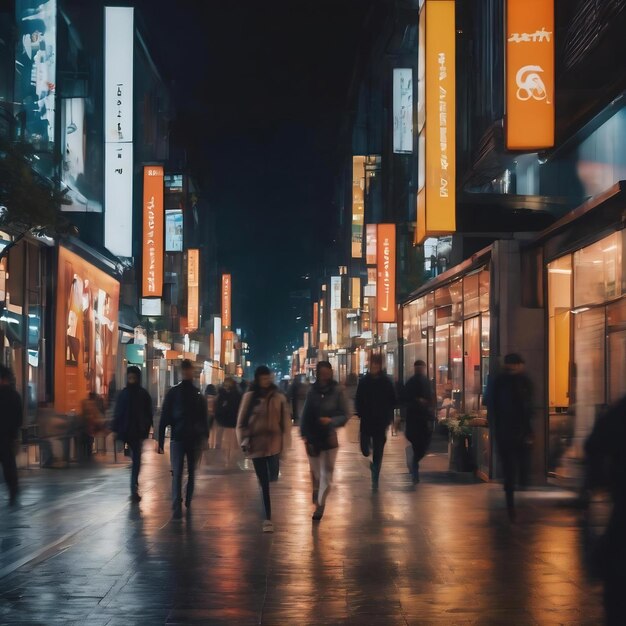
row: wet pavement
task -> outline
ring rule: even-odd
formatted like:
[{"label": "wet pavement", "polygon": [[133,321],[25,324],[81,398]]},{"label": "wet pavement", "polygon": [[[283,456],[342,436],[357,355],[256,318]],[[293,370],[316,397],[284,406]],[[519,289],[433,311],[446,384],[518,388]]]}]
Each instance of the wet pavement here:
[{"label": "wet pavement", "polygon": [[211,450],[201,464],[192,511],[183,521],[171,520],[168,458],[154,454],[154,441],[147,441],[141,478],[142,502],[133,506],[128,501],[129,470],[125,464],[97,463],[89,469],[23,471],[21,504],[10,511],[0,495],[0,624],[85,625],[177,624],[294,626],[343,624],[363,626],[487,624],[492,625],[602,624],[601,596],[597,584],[586,578],[580,559],[578,517],[570,494],[546,487],[521,494],[518,524],[508,523],[500,487],[445,472],[446,457],[435,453],[425,459],[422,480],[415,490],[410,486],[404,460],[404,438],[389,437],[379,493],[370,492],[368,462],[359,454],[354,423],[343,432],[334,486],[322,523],[313,525],[307,461],[297,436],[278,483],[272,485],[275,534],[262,534],[260,499],[253,471],[225,468],[222,454]]}]

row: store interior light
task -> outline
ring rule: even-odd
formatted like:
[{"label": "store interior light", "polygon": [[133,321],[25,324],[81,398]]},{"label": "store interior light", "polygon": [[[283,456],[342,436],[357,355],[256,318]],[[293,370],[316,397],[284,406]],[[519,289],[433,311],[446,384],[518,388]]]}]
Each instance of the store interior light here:
[{"label": "store interior light", "polygon": [[572,271],[571,269],[550,268],[548,271],[549,273],[554,274],[571,275]]},{"label": "store interior light", "polygon": [[601,251],[604,253],[605,253],[613,251],[617,249],[617,245],[615,244],[614,244]]},{"label": "store interior light", "polygon": [[574,309],[572,310],[572,314],[576,315],[590,310],[590,307],[579,307],[581,308]]}]

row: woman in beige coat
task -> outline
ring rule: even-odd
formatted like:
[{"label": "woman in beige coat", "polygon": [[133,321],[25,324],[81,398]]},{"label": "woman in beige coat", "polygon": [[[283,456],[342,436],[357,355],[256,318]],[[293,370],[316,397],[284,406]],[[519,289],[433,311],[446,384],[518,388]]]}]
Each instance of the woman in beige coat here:
[{"label": "woman in beige coat", "polygon": [[290,447],[290,432],[292,420],[291,410],[286,398],[274,384],[271,370],[265,366],[259,366],[255,372],[255,379],[250,391],[245,394],[240,406],[237,423],[237,436],[241,448],[252,461],[261,487],[266,518],[263,524],[263,532],[274,532],[271,516],[270,483],[278,480],[279,468],[279,456],[284,449]]}]

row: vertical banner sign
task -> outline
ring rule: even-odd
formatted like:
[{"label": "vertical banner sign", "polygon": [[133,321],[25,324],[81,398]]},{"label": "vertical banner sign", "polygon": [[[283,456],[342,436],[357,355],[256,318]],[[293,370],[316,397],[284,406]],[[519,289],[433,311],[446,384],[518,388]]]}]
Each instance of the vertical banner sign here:
[{"label": "vertical banner sign", "polygon": [[506,39],[506,147],[511,150],[536,150],[554,146],[555,119],[554,98],[554,0],[507,0]]},{"label": "vertical banner sign", "polygon": [[214,317],[213,340],[213,360],[219,364],[221,362],[222,344],[222,322],[221,317]]},{"label": "vertical banner sign", "polygon": [[411,68],[397,68],[393,70],[393,152],[399,154],[411,154],[413,151],[413,73]]},{"label": "vertical banner sign", "polygon": [[188,249],[187,279],[188,293],[187,306],[188,330],[193,331],[198,329],[199,323],[199,249]]},{"label": "vertical banner sign", "polygon": [[143,277],[142,292],[144,297],[162,297],[163,275],[164,223],[163,185],[163,166],[145,166],[143,181],[144,186],[143,195]]},{"label": "vertical banner sign", "polygon": [[313,305],[313,312],[312,321],[313,319],[312,328],[312,345],[316,348],[319,344],[319,302],[315,302]]},{"label": "vertical banner sign", "polygon": [[231,274],[222,274],[222,321],[224,328],[229,329],[232,324],[231,307],[232,299],[231,295],[232,283],[232,279]]},{"label": "vertical banner sign", "polygon": [[378,276],[377,285],[377,323],[392,323],[396,321],[396,224],[378,224],[378,264],[377,272]]},{"label": "vertical banner sign", "polygon": [[426,42],[421,42],[419,52],[425,59],[417,65],[424,68],[424,88],[418,87],[418,97],[425,97],[425,103],[418,103],[418,124],[423,109],[424,122],[418,142],[420,152],[419,159],[416,243],[420,244],[428,237],[452,234],[456,228],[456,150],[455,131],[456,112],[455,39],[456,35],[455,20],[455,0],[426,0],[420,15],[420,30]]},{"label": "vertical banner sign", "polygon": [[351,280],[351,308],[356,309],[361,309],[361,281],[360,277],[352,277]]},{"label": "vertical banner sign", "polygon": [[364,204],[365,174],[365,156],[353,156],[353,174],[352,197],[352,258],[362,258],[363,254],[363,240],[364,218],[365,211]]},{"label": "vertical banner sign", "polygon": [[330,342],[332,345],[336,345],[338,341],[338,312],[341,308],[341,276],[331,277],[331,282],[330,305],[329,309],[330,317],[330,329],[331,333]]},{"label": "vertical banner sign", "polygon": [[104,94],[104,113],[105,163],[104,181],[105,185],[105,246],[114,254],[121,257],[132,257],[133,160],[133,123],[134,11],[133,7],[105,7]]},{"label": "vertical banner sign", "polygon": [[366,227],[366,264],[375,266],[377,262],[377,224],[368,224]]}]

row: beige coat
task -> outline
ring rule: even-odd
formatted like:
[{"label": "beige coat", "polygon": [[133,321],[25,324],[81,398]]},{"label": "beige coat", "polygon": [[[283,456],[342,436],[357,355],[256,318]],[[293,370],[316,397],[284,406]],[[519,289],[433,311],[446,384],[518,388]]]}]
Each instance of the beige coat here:
[{"label": "beige coat", "polygon": [[239,411],[236,430],[239,444],[246,447],[248,458],[258,458],[267,457],[279,454],[285,449],[290,447],[290,439],[292,419],[291,409],[285,396],[277,389],[272,389],[267,397],[258,399],[254,407],[250,407],[254,396],[253,390],[244,394]]}]

